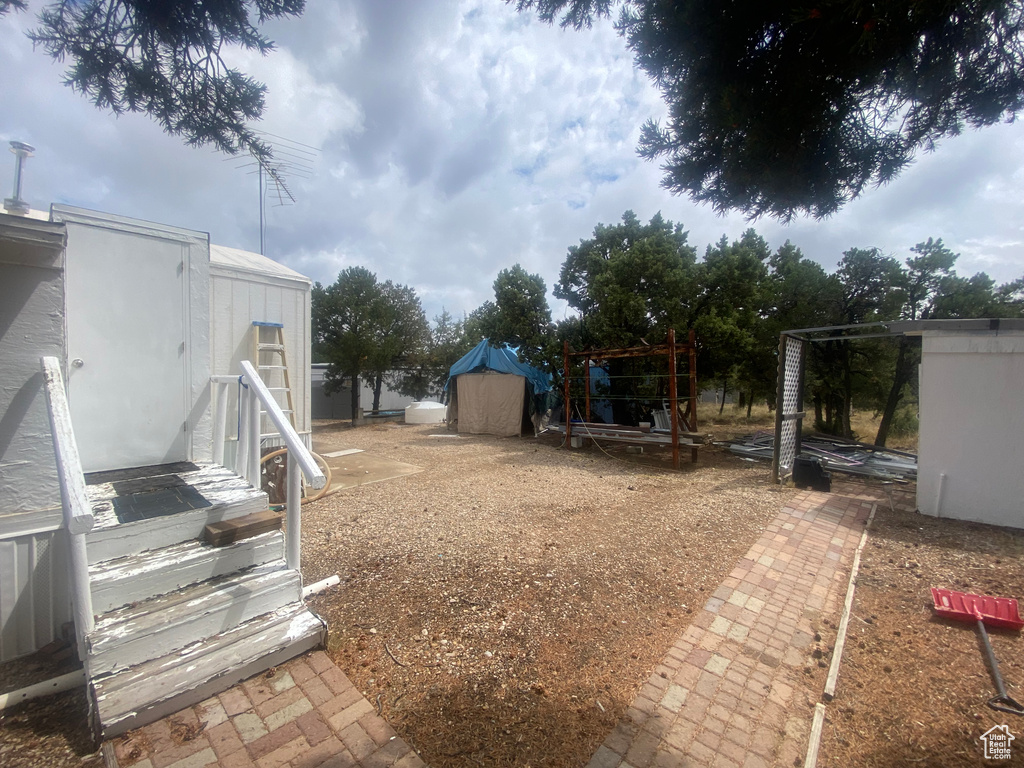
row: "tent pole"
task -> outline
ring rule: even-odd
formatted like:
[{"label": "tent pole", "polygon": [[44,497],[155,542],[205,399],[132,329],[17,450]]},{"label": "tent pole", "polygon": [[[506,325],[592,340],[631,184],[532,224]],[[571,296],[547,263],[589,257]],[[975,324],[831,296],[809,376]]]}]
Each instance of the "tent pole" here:
[{"label": "tent pole", "polygon": [[676,344],[674,328],[669,328],[668,333],[669,390],[669,400],[671,407],[670,419],[672,438],[672,460],[674,469],[679,469],[679,440],[677,391],[676,368]]},{"label": "tent pole", "polygon": [[585,393],[585,410],[583,420],[584,422],[588,421],[591,413],[590,392],[591,385],[590,376],[590,357],[586,356],[584,359]]},{"label": "tent pole", "polygon": [[[698,394],[696,373],[697,367],[696,339],[694,329],[689,329],[688,365],[689,393],[690,431],[695,433],[699,431],[697,415]],[[691,449],[691,458],[694,463],[698,460],[698,450],[694,445]]]}]

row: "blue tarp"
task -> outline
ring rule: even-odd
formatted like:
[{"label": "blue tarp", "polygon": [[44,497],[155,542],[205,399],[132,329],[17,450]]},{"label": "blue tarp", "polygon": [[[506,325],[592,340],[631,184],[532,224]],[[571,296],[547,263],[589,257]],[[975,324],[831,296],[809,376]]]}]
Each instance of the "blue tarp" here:
[{"label": "blue tarp", "polygon": [[451,367],[444,389],[448,390],[452,379],[461,374],[491,370],[525,377],[531,385],[534,395],[541,395],[551,390],[551,375],[518,360],[516,352],[507,346],[496,348],[491,346],[486,338]]}]

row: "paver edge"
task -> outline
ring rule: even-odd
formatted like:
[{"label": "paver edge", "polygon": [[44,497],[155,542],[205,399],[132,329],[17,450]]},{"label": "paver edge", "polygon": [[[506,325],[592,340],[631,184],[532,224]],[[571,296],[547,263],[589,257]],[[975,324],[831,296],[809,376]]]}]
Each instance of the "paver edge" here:
[{"label": "paver edge", "polygon": [[[877,507],[877,502],[873,503],[858,545],[851,568],[847,592],[829,672],[822,697],[828,703],[833,699],[851,613],[862,551],[866,543]],[[804,768],[815,768],[819,751],[826,708],[824,703],[819,702],[815,706],[815,712],[804,764]]]}]

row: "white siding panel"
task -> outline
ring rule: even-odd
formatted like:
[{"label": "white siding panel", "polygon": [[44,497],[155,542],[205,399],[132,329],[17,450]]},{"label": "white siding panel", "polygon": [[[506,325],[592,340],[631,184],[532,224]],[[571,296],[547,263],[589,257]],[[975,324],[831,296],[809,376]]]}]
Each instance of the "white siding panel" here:
[{"label": "white siding panel", "polygon": [[[220,264],[212,272],[211,343],[214,373],[235,375],[240,371],[240,361],[252,357],[252,321],[283,323],[297,427],[300,433],[310,429],[309,407],[310,317],[310,288],[308,282],[298,279],[287,279],[274,275],[262,275]],[[229,421],[227,431],[229,444],[226,456],[233,454],[231,443],[237,433],[235,418],[237,411],[237,387],[229,387],[228,405]],[[278,373],[276,379],[267,383],[273,386],[282,384]]]},{"label": "white siding panel", "polygon": [[277,286],[266,286],[264,289],[264,298],[262,311],[267,322],[278,322],[283,323],[284,319],[282,315],[282,289]]},{"label": "white siding panel", "polygon": [[[232,286],[230,282],[221,277],[211,276],[211,320],[212,328],[230,327],[233,303]],[[229,373],[226,361],[231,361],[231,335],[227,333],[212,333],[210,337],[211,350],[212,372],[217,375]]]},{"label": "white siding panel", "polygon": [[0,660],[17,657],[17,604],[20,591],[19,587],[17,563],[17,542],[13,540],[0,541]]},{"label": "white siding panel", "polygon": [[925,514],[1024,528],[1024,508],[1020,505],[1024,494],[1024,446],[1020,437],[1024,432],[1024,410],[1020,406],[1020,382],[1024,381],[1024,332],[928,333],[924,334],[920,380],[920,421],[917,496],[918,509]]},{"label": "white siding panel", "polygon": [[0,541],[0,662],[31,653],[57,637],[63,624],[71,620],[66,551],[63,531],[47,531]]},{"label": "white siding panel", "polygon": [[249,283],[249,316],[251,320],[270,322],[275,322],[271,317],[268,311],[267,288],[265,285],[258,283]]},{"label": "white siding panel", "polygon": [[34,536],[33,592],[34,638],[42,638],[52,634],[56,628],[53,624],[52,570],[47,564],[53,562],[53,536]]},{"label": "white siding panel", "polygon": [[17,559],[17,571],[20,588],[17,605],[22,606],[22,619],[16,621],[17,633],[17,644],[20,649],[36,648],[40,646],[35,644],[35,627],[34,616],[35,590],[36,582],[34,578],[36,569],[35,546],[35,537],[28,537],[17,543],[16,547]]}]

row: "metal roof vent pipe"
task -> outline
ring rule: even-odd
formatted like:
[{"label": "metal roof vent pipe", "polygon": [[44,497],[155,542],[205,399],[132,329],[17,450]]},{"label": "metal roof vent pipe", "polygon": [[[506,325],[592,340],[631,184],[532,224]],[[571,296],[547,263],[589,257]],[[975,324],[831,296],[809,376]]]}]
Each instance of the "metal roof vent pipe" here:
[{"label": "metal roof vent pipe", "polygon": [[34,147],[19,141],[10,141],[11,151],[16,156],[15,165],[13,196],[4,200],[4,208],[7,213],[14,215],[25,215],[29,213],[30,207],[28,203],[21,199],[22,173],[25,159],[32,156]]}]

